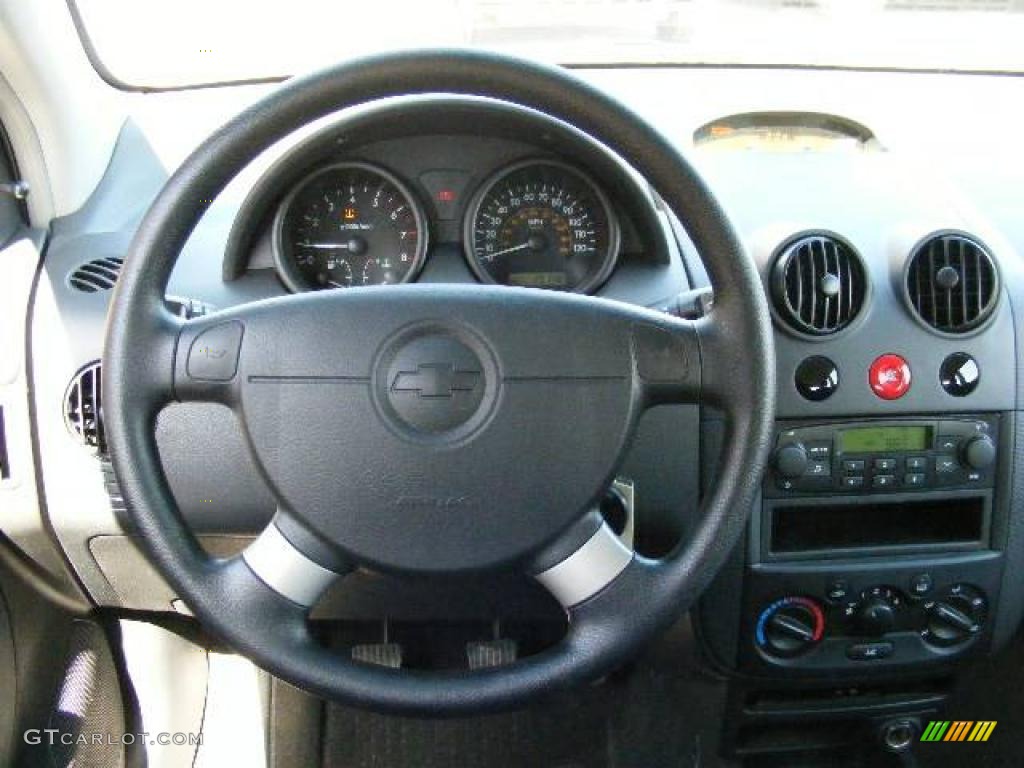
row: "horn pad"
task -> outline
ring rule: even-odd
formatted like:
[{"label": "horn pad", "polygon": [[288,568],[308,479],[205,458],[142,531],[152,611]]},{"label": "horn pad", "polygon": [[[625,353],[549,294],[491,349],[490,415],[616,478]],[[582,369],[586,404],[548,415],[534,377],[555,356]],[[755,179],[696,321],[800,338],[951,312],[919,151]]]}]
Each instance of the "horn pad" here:
[{"label": "horn pad", "polygon": [[402,572],[450,572],[510,565],[528,558],[593,506],[612,478],[631,435],[639,405],[634,374],[635,319],[609,302],[601,304],[546,292],[472,286],[423,289],[400,287],[302,295],[247,313],[240,360],[242,414],[255,457],[284,508],[364,565]]},{"label": "horn pad", "polygon": [[481,339],[466,331],[431,324],[407,329],[385,347],[375,366],[374,394],[382,415],[398,432],[411,439],[440,442],[455,442],[465,439],[482,426],[493,411],[500,381],[494,356]]}]

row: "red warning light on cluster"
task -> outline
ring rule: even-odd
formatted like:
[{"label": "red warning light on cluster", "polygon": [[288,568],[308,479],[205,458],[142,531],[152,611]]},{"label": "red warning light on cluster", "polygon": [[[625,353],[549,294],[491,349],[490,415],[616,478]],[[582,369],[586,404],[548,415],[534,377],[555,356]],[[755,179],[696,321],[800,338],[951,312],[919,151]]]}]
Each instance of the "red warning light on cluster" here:
[{"label": "red warning light on cluster", "polygon": [[436,198],[438,202],[443,202],[447,203],[454,202],[456,198],[456,194],[454,190],[450,189],[439,189],[436,194]]}]

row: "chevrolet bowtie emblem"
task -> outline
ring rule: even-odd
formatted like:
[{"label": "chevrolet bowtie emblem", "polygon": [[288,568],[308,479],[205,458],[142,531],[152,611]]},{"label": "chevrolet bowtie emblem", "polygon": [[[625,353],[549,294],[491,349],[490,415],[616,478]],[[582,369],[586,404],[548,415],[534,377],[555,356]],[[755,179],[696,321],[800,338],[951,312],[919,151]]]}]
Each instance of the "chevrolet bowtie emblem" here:
[{"label": "chevrolet bowtie emblem", "polygon": [[455,392],[473,392],[481,375],[479,371],[471,370],[458,370],[450,363],[430,363],[419,365],[416,371],[401,371],[397,373],[391,387],[393,392],[414,392],[423,398],[451,398]]}]

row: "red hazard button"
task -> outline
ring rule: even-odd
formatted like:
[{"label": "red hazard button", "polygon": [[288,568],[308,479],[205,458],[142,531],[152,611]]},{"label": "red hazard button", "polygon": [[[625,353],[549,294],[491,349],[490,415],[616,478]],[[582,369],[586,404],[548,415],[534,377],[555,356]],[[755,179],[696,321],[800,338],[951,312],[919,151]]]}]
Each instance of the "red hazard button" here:
[{"label": "red hazard button", "polygon": [[876,395],[882,399],[893,400],[900,398],[909,390],[911,383],[911,369],[904,358],[896,354],[884,354],[876,359],[869,368],[869,384]]}]

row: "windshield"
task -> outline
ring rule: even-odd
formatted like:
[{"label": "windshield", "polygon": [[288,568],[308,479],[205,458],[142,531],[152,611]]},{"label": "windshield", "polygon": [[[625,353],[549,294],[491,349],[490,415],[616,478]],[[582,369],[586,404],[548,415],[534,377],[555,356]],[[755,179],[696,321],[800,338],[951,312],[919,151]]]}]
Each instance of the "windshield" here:
[{"label": "windshield", "polygon": [[232,81],[281,78],[352,56],[409,47],[465,45],[504,51],[555,63],[585,65],[751,65],[1016,72],[1024,70],[1024,0],[391,0],[289,0],[281,3],[246,0],[183,0],[152,2],[133,0],[72,0],[79,13],[82,33],[96,63],[121,84],[134,87],[168,88]]}]

